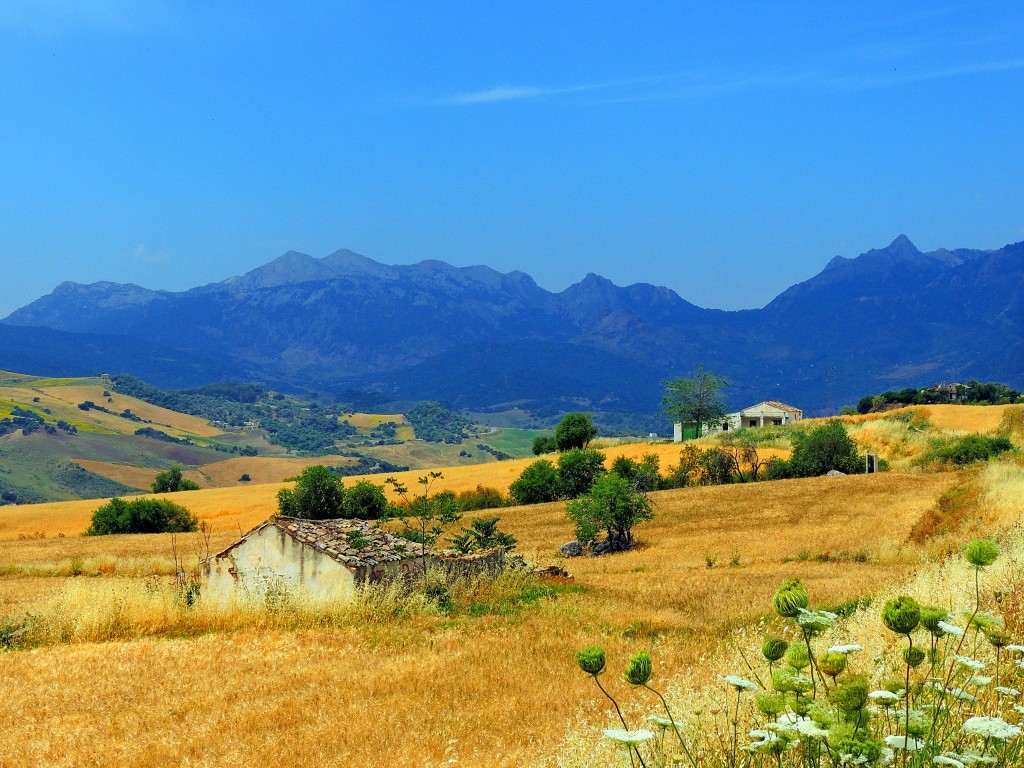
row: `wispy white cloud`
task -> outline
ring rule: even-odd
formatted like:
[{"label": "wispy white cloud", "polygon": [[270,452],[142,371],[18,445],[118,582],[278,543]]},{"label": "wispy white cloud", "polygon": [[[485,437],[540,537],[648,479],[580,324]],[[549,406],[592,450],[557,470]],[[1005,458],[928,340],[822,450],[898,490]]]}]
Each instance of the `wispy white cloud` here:
[{"label": "wispy white cloud", "polygon": [[619,80],[564,86],[548,87],[526,86],[500,86],[485,90],[441,97],[433,103],[440,105],[467,105],[490,104],[500,102],[554,97],[619,88],[649,86],[664,79],[664,77]]},{"label": "wispy white cloud", "polygon": [[171,17],[170,9],[163,0],[0,0],[0,28],[6,28],[25,33],[44,35],[60,34],[84,29],[109,33],[133,33],[164,25]]}]

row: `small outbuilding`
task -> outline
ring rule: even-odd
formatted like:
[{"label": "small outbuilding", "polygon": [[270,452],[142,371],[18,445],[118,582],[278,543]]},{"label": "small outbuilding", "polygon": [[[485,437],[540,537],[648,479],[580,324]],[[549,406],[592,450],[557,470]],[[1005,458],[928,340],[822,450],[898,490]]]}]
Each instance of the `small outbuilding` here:
[{"label": "small outbuilding", "polygon": [[364,521],[349,519],[309,520],[280,516],[275,516],[243,535],[241,539],[220,553],[205,560],[201,565],[202,591],[204,598],[226,603],[237,594],[263,595],[272,590],[291,591],[315,599],[352,600],[358,584],[390,578],[401,578],[420,571],[419,546],[399,536],[375,527]]}]

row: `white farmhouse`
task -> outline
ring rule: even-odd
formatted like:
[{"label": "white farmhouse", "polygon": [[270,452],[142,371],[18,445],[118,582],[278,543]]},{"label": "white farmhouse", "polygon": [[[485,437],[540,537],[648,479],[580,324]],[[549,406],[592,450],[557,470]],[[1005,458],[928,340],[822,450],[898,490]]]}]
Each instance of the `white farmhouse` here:
[{"label": "white farmhouse", "polygon": [[376,528],[364,521],[347,519],[307,520],[281,516],[275,516],[248,532],[237,542],[222,552],[205,560],[201,568],[202,583],[201,592],[205,599],[226,604],[237,594],[260,596],[271,590],[283,590],[314,599],[350,600],[354,597],[357,584],[405,576],[420,569],[419,546],[397,535]]},{"label": "white farmhouse", "polygon": [[[704,425],[704,434],[708,434],[774,425],[783,425],[802,420],[803,416],[802,410],[778,401],[763,401],[757,404],[726,415],[722,422]],[[683,429],[681,423],[675,423],[674,428],[674,440],[679,443],[683,438]]]}]

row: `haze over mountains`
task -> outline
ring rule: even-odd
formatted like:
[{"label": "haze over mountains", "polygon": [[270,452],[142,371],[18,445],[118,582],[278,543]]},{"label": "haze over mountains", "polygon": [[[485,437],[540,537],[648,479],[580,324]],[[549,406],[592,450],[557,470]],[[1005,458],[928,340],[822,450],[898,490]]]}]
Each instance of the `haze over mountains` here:
[{"label": "haze over mountains", "polygon": [[697,362],[730,379],[729,401],[737,407],[763,399],[783,399],[812,413],[847,403],[868,392],[970,378],[1024,384],[1024,242],[989,251],[964,249],[921,252],[902,234],[888,246],[850,259],[835,257],[818,275],[783,292],[762,309],[729,312],[698,307],[667,288],[642,283],[622,288],[593,273],[558,294],[544,290],[523,272],[500,273],[485,266],[459,268],[437,261],[390,267],[344,249],[321,259],[292,251],[244,275],[176,294],[119,283],[61,283],[53,292],[12,313],[0,326],[0,367],[49,375],[129,372],[164,387],[187,386],[227,379],[260,381],[276,387],[335,391],[345,388],[380,389],[400,399],[443,399],[457,406],[498,410],[516,406],[543,413],[580,408],[654,413],[659,406],[662,379],[687,374]]}]

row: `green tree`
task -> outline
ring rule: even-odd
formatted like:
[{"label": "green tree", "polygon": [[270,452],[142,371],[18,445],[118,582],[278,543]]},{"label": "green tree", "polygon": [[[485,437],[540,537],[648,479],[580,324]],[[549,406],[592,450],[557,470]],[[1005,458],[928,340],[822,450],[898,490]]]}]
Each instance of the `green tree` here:
[{"label": "green tree", "polygon": [[647,454],[638,462],[625,456],[620,456],[616,458],[611,467],[611,472],[631,482],[638,491],[645,492],[657,490],[660,479],[660,459],[657,454]]},{"label": "green tree", "polygon": [[157,474],[151,486],[152,493],[168,493],[182,491],[197,490],[201,487],[196,483],[183,477],[181,467],[177,466],[173,466],[170,468]]},{"label": "green tree", "polygon": [[281,489],[278,493],[278,508],[281,515],[305,519],[325,519],[338,518],[344,515],[344,504],[345,490],[342,481],[324,465],[314,465],[303,470],[292,489]]},{"label": "green tree", "polygon": [[585,449],[597,435],[597,430],[593,423],[590,414],[577,412],[566,414],[556,427],[554,439],[558,451],[568,451],[574,449]]},{"label": "green tree", "polygon": [[725,404],[720,391],[729,386],[726,379],[704,370],[703,365],[697,365],[689,378],[678,378],[662,383],[666,390],[662,400],[662,412],[674,423],[695,424],[698,438],[702,433],[704,426],[721,422],[726,415]]},{"label": "green tree", "polygon": [[790,472],[793,477],[811,477],[823,475],[834,469],[849,474],[864,472],[864,459],[858,455],[856,446],[840,420],[832,420],[803,435],[798,433],[793,435],[794,448],[792,456],[789,462]]},{"label": "green tree", "polygon": [[532,463],[525,468],[518,479],[510,484],[509,491],[517,503],[525,505],[542,503],[554,501],[559,497],[560,485],[558,471],[552,462],[546,459],[541,459]]},{"label": "green tree", "polygon": [[566,509],[567,515],[575,523],[577,539],[582,543],[595,541],[601,529],[606,531],[609,548],[615,552],[631,548],[634,543],[632,529],[638,523],[652,519],[653,513],[650,502],[645,495],[637,491],[631,482],[614,474],[610,474],[599,478],[588,494],[569,503]]},{"label": "green tree", "polygon": [[90,526],[85,535],[100,535],[146,533],[181,532],[197,531],[198,523],[194,515],[187,509],[165,499],[135,499],[127,501],[116,497],[97,509],[93,514]]},{"label": "green tree", "polygon": [[375,520],[386,516],[388,504],[386,497],[381,487],[369,481],[358,481],[352,488],[345,490],[342,506],[344,517],[365,520]]},{"label": "green tree", "polygon": [[588,493],[598,478],[605,474],[606,470],[604,465],[605,455],[595,450],[572,449],[562,454],[558,461],[558,471],[562,496],[571,499]]},{"label": "green tree", "polygon": [[532,447],[532,452],[536,455],[540,455],[553,452],[557,450],[557,443],[554,436],[546,435],[537,437],[533,440]]}]

